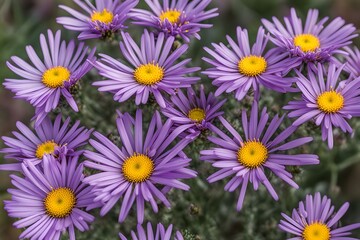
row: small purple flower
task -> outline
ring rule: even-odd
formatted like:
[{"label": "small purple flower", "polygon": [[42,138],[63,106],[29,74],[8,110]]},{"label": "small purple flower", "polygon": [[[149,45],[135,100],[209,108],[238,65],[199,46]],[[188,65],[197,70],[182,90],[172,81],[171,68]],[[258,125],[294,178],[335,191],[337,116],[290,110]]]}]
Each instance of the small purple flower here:
[{"label": "small purple flower", "polygon": [[15,175],[11,175],[12,182],[17,189],[7,189],[12,196],[12,200],[4,201],[5,207],[10,217],[20,219],[13,224],[17,228],[26,228],[19,238],[44,240],[49,239],[55,240],[60,239],[62,232],[67,231],[71,240],[75,240],[75,228],[82,232],[89,229],[88,224],[96,219],[91,215],[83,210],[85,208],[89,209],[99,206],[93,202],[94,197],[91,191],[91,187],[82,182],[83,176],[83,164],[77,165],[78,161],[77,157],[66,159],[65,157],[60,161],[55,160],[51,155],[44,157],[43,171],[38,168],[30,161],[25,161],[22,165],[22,169],[25,179]]},{"label": "small purple flower", "polygon": [[78,148],[86,144],[92,131],[83,127],[79,127],[80,122],[76,121],[70,128],[70,118],[67,118],[63,124],[61,124],[62,115],[58,115],[53,124],[47,116],[38,127],[35,127],[35,133],[22,123],[18,121],[16,125],[20,132],[13,132],[15,138],[7,137],[2,137],[4,143],[7,147],[0,150],[1,153],[5,153],[5,158],[17,160],[20,163],[6,164],[0,164],[0,170],[21,171],[21,162],[25,161],[30,161],[35,165],[42,163],[43,157],[47,155],[52,155],[56,157],[63,155],[81,155],[83,151]]},{"label": "small purple flower", "polygon": [[270,40],[283,51],[288,53],[293,57],[298,60],[298,64],[312,62],[318,62],[333,61],[334,57],[332,55],[336,53],[346,54],[341,48],[352,43],[351,39],[352,39],[359,35],[355,33],[356,28],[351,24],[345,24],[345,21],[341,17],[336,18],[325,27],[324,26],[328,19],[328,17],[318,20],[319,11],[317,10],[309,9],[304,27],[301,19],[298,17],[294,8],[291,9],[290,17],[284,17],[285,26],[275,17],[273,17],[273,23],[265,19],[261,21],[267,29],[274,36]]},{"label": "small purple flower", "polygon": [[204,58],[202,59],[210,64],[214,67],[202,72],[215,80],[211,83],[218,87],[214,95],[217,96],[224,92],[228,93],[235,91],[235,96],[238,101],[242,100],[252,86],[254,90],[256,99],[258,99],[260,94],[260,85],[279,92],[285,92],[289,91],[291,86],[295,79],[282,77],[282,74],[286,73],[292,68],[296,66],[293,59],[287,59],[287,53],[281,53],[276,49],[272,49],[265,53],[263,53],[268,42],[268,36],[266,36],[262,27],[259,28],[257,38],[255,43],[250,49],[248,33],[246,29],[242,30],[239,26],[237,29],[237,43],[228,36],[227,37],[231,50],[223,43],[217,44],[213,43],[214,51],[206,47],[204,48],[214,59]]},{"label": "small purple flower", "polygon": [[[182,240],[184,239],[182,235],[179,231],[176,231],[175,235],[172,239],[172,235],[173,225],[171,224],[167,229],[160,223],[157,224],[155,232],[154,231],[152,226],[150,222],[149,223],[148,221],[146,231],[139,223],[137,226],[137,235],[133,230],[131,233],[131,239],[146,240],[172,240],[170,239],[178,240]],[[120,239],[123,240],[127,240],[127,239],[123,234],[119,233]]]},{"label": "small purple flower", "polygon": [[292,180],[292,174],[286,170],[286,166],[294,166],[319,164],[318,155],[308,154],[287,155],[281,152],[295,148],[312,141],[312,137],[306,137],[300,138],[284,143],[294,132],[296,128],[292,126],[287,128],[275,137],[273,136],[282,122],[284,117],[279,118],[277,115],[273,118],[265,131],[269,116],[266,112],[266,108],[261,112],[260,119],[258,119],[258,107],[257,102],[254,102],[251,112],[249,122],[244,108],[242,112],[242,126],[245,137],[244,141],[239,134],[223,117],[218,117],[224,126],[231,134],[233,138],[228,136],[213,125],[210,129],[220,137],[209,137],[208,140],[217,145],[218,147],[208,150],[201,151],[201,160],[210,161],[215,168],[221,168],[207,179],[211,183],[223,179],[229,176],[234,175],[230,181],[225,185],[225,190],[231,192],[241,187],[240,194],[237,205],[237,211],[241,210],[243,203],[248,183],[252,183],[255,191],[257,190],[260,184],[264,185],[274,199],[278,201],[278,196],[265,174],[265,169],[269,169],[274,174],[293,187],[298,189],[298,185]]},{"label": "small purple flower", "polygon": [[81,32],[78,37],[80,40],[96,38],[103,38],[110,37],[114,33],[126,28],[124,23],[128,18],[128,14],[132,8],[133,8],[138,4],[139,0],[127,0],[123,2],[116,0],[96,0],[94,5],[89,1],[72,0],[87,13],[83,14],[67,6],[62,5],[58,6],[70,14],[74,17],[57,17],[57,23],[62,24],[67,29],[79,32]]},{"label": "small purple flower", "polygon": [[308,69],[308,77],[306,77],[297,71],[298,77],[297,85],[302,93],[302,99],[300,100],[291,101],[283,108],[292,111],[287,115],[290,117],[298,117],[293,124],[294,126],[298,126],[310,120],[313,120],[317,126],[321,126],[323,141],[328,140],[328,147],[333,149],[333,127],[338,127],[344,132],[352,133],[352,129],[346,119],[350,119],[354,116],[360,116],[360,107],[359,103],[360,87],[360,78],[352,79],[339,82],[339,79],[343,66],[338,68],[335,64],[330,64],[326,73],[326,80],[325,81],[323,66],[319,63],[316,71],[311,70],[311,68]]},{"label": "small purple flower", "polygon": [[78,82],[93,66],[87,61],[95,61],[94,53],[95,49],[88,53],[89,47],[84,47],[84,43],[79,43],[76,49],[75,41],[71,41],[67,45],[65,41],[61,41],[61,31],[57,31],[55,35],[48,29],[48,41],[43,33],[40,36],[40,43],[44,59],[44,62],[42,62],[32,47],[27,45],[26,49],[27,53],[33,66],[16,56],[11,57],[12,63],[7,61],[7,66],[15,73],[21,77],[20,79],[5,79],[4,86],[16,94],[16,98],[24,99],[30,102],[36,109],[36,124],[39,125],[49,112],[56,108],[61,97],[64,97],[74,111],[78,111],[77,105],[73,97],[70,92],[70,88]]},{"label": "small purple flower", "polygon": [[351,77],[354,78],[360,77],[360,52],[358,48],[356,47],[355,46],[352,50],[350,47],[345,47],[345,49],[348,54],[345,58],[346,61],[345,62],[344,71],[350,73]]},{"label": "small purple flower", "polygon": [[359,238],[355,238],[347,237],[352,234],[350,231],[360,228],[360,223],[342,226],[340,228],[339,221],[345,214],[349,207],[349,203],[345,203],[339,210],[338,212],[335,212],[335,207],[331,204],[331,200],[326,196],[321,197],[320,193],[316,193],[314,197],[311,195],[307,195],[305,202],[301,201],[297,209],[293,209],[291,217],[283,213],[281,214],[285,220],[280,220],[279,228],[283,231],[287,232],[296,236],[287,240],[354,240]]},{"label": "small purple flower", "polygon": [[117,120],[117,125],[122,144],[121,148],[118,147],[105,137],[99,133],[95,132],[94,135],[98,140],[89,140],[90,144],[94,147],[97,152],[86,151],[84,154],[89,160],[85,161],[85,166],[101,172],[87,177],[84,181],[94,186],[94,192],[97,196],[95,200],[100,201],[104,204],[99,215],[105,215],[122,197],[122,201],[119,217],[119,222],[123,222],[136,201],[137,215],[138,222],[142,223],[144,219],[144,207],[145,202],[149,202],[154,212],[158,212],[158,201],[162,203],[167,207],[171,206],[165,195],[170,189],[175,188],[187,191],[190,187],[178,180],[196,177],[196,172],[187,168],[191,159],[187,158],[182,151],[185,146],[193,140],[186,137],[170,148],[169,146],[179,134],[186,129],[182,126],[171,131],[172,123],[169,119],[163,125],[160,115],[157,111],[151,119],[146,135],[143,134],[143,124],[142,120],[143,116],[141,110],[137,110],[135,119],[131,117],[128,113],[121,114]]},{"label": "small purple flower", "polygon": [[187,77],[185,74],[193,73],[201,69],[197,67],[187,68],[184,66],[192,60],[187,58],[178,63],[174,63],[188,50],[188,45],[185,44],[172,52],[171,50],[174,42],[174,37],[165,38],[162,32],[156,40],[153,33],[149,34],[146,30],[141,38],[141,44],[140,49],[128,33],[122,33],[123,40],[120,44],[120,51],[131,66],[126,65],[105,54],[99,54],[102,58],[96,62],[95,67],[99,70],[99,74],[107,79],[94,82],[94,86],[99,86],[99,91],[108,91],[114,94],[114,100],[121,102],[128,100],[131,96],[136,95],[135,102],[138,105],[147,103],[150,93],[153,94],[157,102],[161,107],[165,107],[165,101],[162,95],[163,93],[173,94],[176,89],[189,87],[201,78],[195,77]]},{"label": "small purple flower", "polygon": [[207,97],[205,94],[203,85],[201,85],[200,90],[200,94],[198,97],[195,92],[192,88],[187,88],[187,95],[185,95],[180,89],[176,94],[171,97],[171,101],[166,107],[162,109],[162,113],[167,117],[173,121],[174,127],[183,126],[187,126],[190,133],[196,138],[203,130],[208,129],[214,119],[223,114],[223,112],[219,110],[225,102],[226,100],[219,101],[211,92]]},{"label": "small purple flower", "polygon": [[135,20],[134,24],[156,28],[158,32],[162,32],[166,34],[166,37],[171,36],[175,37],[179,36],[187,42],[191,42],[189,38],[193,36],[200,40],[200,36],[198,33],[201,28],[209,28],[213,25],[201,23],[203,21],[218,16],[217,9],[212,9],[205,12],[205,8],[210,4],[211,0],[195,0],[191,1],[187,0],[165,0],[161,0],[161,4],[159,0],[144,0],[150,8],[152,12],[141,9],[133,9],[129,15]]}]

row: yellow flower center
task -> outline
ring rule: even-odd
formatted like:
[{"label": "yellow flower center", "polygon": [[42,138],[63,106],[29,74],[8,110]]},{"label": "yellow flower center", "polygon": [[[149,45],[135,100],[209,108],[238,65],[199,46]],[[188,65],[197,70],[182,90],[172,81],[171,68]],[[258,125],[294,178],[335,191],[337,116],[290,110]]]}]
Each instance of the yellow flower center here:
[{"label": "yellow flower center", "polygon": [[70,71],[66,68],[61,66],[57,66],[49,69],[44,72],[42,77],[42,81],[44,85],[50,88],[55,88],[62,87],[65,81],[69,81],[70,77]]},{"label": "yellow flower center", "polygon": [[203,109],[199,108],[194,108],[189,111],[188,116],[191,120],[199,123],[200,122],[204,120],[206,116],[205,111]]},{"label": "yellow flower center", "polygon": [[64,218],[70,215],[76,203],[76,197],[74,193],[71,189],[64,187],[59,187],[61,188],[54,189],[50,192],[49,192],[44,200],[45,210],[46,208],[46,213],[50,216],[54,218]]},{"label": "yellow flower center", "polygon": [[266,59],[260,56],[255,56],[251,55],[241,59],[238,63],[238,68],[240,73],[247,76],[252,77],[257,76],[261,74],[266,71],[267,65]]},{"label": "yellow flower center", "polygon": [[35,154],[38,159],[42,159],[45,154],[53,154],[55,149],[58,145],[53,141],[47,141],[37,146],[36,152]]},{"label": "yellow flower center", "polygon": [[91,21],[93,22],[98,21],[105,24],[108,24],[112,22],[114,17],[112,12],[108,11],[106,8],[102,10],[104,11],[96,12],[95,10],[91,16]]},{"label": "yellow flower center", "polygon": [[330,240],[331,233],[330,235],[330,230],[325,224],[321,223],[312,223],[314,224],[307,225],[304,230],[302,235],[303,239],[304,240]]},{"label": "yellow flower center", "polygon": [[344,97],[339,93],[333,90],[329,91],[324,92],[317,97],[317,104],[319,109],[324,112],[329,114],[330,113],[335,113],[342,109],[344,105]]},{"label": "yellow flower center", "polygon": [[262,165],[267,160],[268,156],[268,152],[267,148],[260,142],[255,140],[253,141],[248,141],[244,143],[242,147],[238,150],[237,156],[238,160],[240,163],[248,168],[256,168]]},{"label": "yellow flower center", "polygon": [[181,15],[181,12],[177,10],[171,9],[173,10],[169,10],[161,13],[161,15],[159,17],[162,22],[166,21],[164,20],[167,19],[170,23],[174,24],[178,22]]},{"label": "yellow flower center", "polygon": [[159,82],[163,79],[164,75],[164,71],[162,67],[161,68],[158,64],[148,63],[149,64],[142,65],[137,68],[136,69],[134,73],[134,77],[137,82],[144,85],[151,85],[155,84]]},{"label": "yellow flower center", "polygon": [[122,166],[122,172],[126,180],[130,181],[128,182],[139,183],[145,181],[150,178],[151,175],[154,169],[154,164],[152,160],[147,156],[143,154],[141,154],[135,153],[134,155],[130,157],[125,160]]},{"label": "yellow flower center", "polygon": [[319,39],[315,36],[311,34],[300,34],[295,37],[293,41],[295,46],[299,47],[303,52],[313,52],[319,48],[320,47],[320,43]]}]

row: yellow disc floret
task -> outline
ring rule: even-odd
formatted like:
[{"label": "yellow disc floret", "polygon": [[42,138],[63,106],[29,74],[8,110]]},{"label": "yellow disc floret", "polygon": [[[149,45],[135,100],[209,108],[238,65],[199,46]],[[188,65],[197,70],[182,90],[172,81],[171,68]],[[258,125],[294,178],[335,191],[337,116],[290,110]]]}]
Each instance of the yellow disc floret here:
[{"label": "yellow disc floret", "polygon": [[153,85],[159,82],[163,79],[164,75],[164,69],[157,64],[149,63],[147,64],[141,65],[137,68],[136,69],[134,73],[134,77],[137,82],[144,85]]},{"label": "yellow disc floret", "polygon": [[72,211],[76,204],[76,197],[73,191],[69,188],[63,187],[59,187],[61,188],[54,189],[50,192],[49,192],[44,200],[44,204],[46,212],[48,215],[54,218],[64,218],[70,215]]},{"label": "yellow disc floret", "polygon": [[330,230],[325,224],[321,223],[312,223],[314,224],[307,225],[304,230],[302,235],[303,239],[304,240],[330,240],[331,234],[330,235]]},{"label": "yellow disc floret", "polygon": [[342,109],[344,105],[344,97],[339,93],[333,90],[329,91],[324,92],[317,97],[317,103],[318,107],[322,112],[330,114],[331,113],[335,113]]},{"label": "yellow disc floret", "polygon": [[145,181],[150,178],[151,175],[154,169],[154,164],[152,160],[147,156],[143,154],[141,154],[135,153],[135,154],[125,160],[122,166],[122,171],[124,178],[130,182],[135,183],[139,183]]},{"label": "yellow disc floret", "polygon": [[63,87],[65,81],[69,81],[71,75],[70,71],[66,68],[61,66],[57,66],[46,70],[43,74],[42,79],[43,84],[48,87],[50,88],[54,88]]},{"label": "yellow disc floret", "polygon": [[98,21],[105,24],[108,24],[112,22],[114,17],[112,12],[108,11],[106,8],[102,11],[97,12],[95,10],[91,16],[91,21],[93,22]]},{"label": "yellow disc floret", "polygon": [[237,156],[238,160],[240,163],[248,168],[256,168],[260,166],[264,163],[265,163],[268,157],[268,152],[267,148],[260,142],[255,140],[253,141],[248,141],[243,144],[238,151]]},{"label": "yellow disc floret", "polygon": [[240,61],[238,63],[238,68],[240,73],[247,76],[252,77],[258,76],[259,75],[266,71],[267,66],[267,62],[264,57],[251,55],[240,59]]},{"label": "yellow disc floret", "polygon": [[315,36],[311,34],[300,34],[295,37],[293,41],[295,46],[299,47],[303,52],[313,52],[317,50],[320,46],[320,42],[318,38]]},{"label": "yellow disc floret", "polygon": [[164,20],[167,19],[170,23],[174,24],[178,22],[181,15],[181,12],[177,10],[173,9],[172,10],[164,11],[163,11],[159,17],[162,22],[166,21]]},{"label": "yellow disc floret", "polygon": [[55,149],[58,145],[53,141],[47,141],[40,144],[38,145],[36,150],[35,154],[38,159],[42,159],[44,155],[49,154],[53,154]]},{"label": "yellow disc floret", "polygon": [[191,109],[188,114],[188,118],[198,123],[203,121],[205,119],[206,115],[204,110],[200,108],[193,108],[195,109]]}]

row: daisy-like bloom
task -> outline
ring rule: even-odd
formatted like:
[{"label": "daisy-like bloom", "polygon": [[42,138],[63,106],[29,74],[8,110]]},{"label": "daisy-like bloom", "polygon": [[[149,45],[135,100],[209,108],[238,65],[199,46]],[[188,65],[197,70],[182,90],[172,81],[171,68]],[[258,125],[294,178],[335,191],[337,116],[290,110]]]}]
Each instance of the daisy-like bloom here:
[{"label": "daisy-like bloom", "polygon": [[[146,240],[172,240],[170,239],[178,240],[182,240],[184,239],[182,235],[178,230],[175,234],[172,239],[172,237],[173,225],[171,224],[167,229],[160,223],[157,224],[155,232],[150,222],[149,223],[148,221],[146,230],[139,224],[138,223],[137,229],[137,233],[133,231],[131,233],[131,239]],[[121,240],[126,240],[129,238],[126,238],[121,232],[119,235]]]},{"label": "daisy-like bloom", "polygon": [[222,43],[218,44],[213,43],[214,51],[206,47],[204,49],[215,59],[203,58],[203,60],[214,66],[202,73],[213,79],[213,85],[218,87],[214,95],[217,96],[224,92],[235,92],[235,96],[238,101],[242,100],[252,86],[257,99],[260,92],[259,86],[262,85],[270,89],[280,92],[285,92],[289,90],[295,79],[291,78],[283,78],[280,74],[285,73],[294,66],[295,60],[287,58],[287,53],[280,53],[275,49],[264,52],[266,46],[268,42],[268,37],[265,33],[262,27],[259,28],[255,44],[250,49],[248,33],[246,29],[242,30],[239,26],[237,29],[237,43],[227,35],[227,39],[231,49]]},{"label": "daisy-like bloom", "polygon": [[195,37],[200,40],[200,36],[198,33],[201,28],[208,28],[212,27],[212,24],[205,24],[200,22],[218,16],[217,9],[212,9],[205,12],[205,8],[211,3],[211,0],[192,0],[194,1],[185,0],[144,0],[150,8],[152,12],[141,9],[133,9],[130,14],[131,18],[136,20],[132,23],[140,25],[154,28],[161,32],[165,33],[168,36],[181,37],[184,41],[189,42],[191,37]]},{"label": "daisy-like bloom", "polygon": [[128,19],[128,15],[131,9],[137,5],[139,1],[137,0],[127,0],[123,2],[119,0],[96,0],[94,5],[89,1],[73,0],[85,13],[79,12],[67,6],[62,5],[58,6],[61,8],[73,16],[73,17],[57,17],[57,23],[62,24],[67,29],[79,32],[81,32],[78,37],[80,40],[96,38],[102,38],[111,37],[114,33],[126,28],[124,22]]},{"label": "daisy-like bloom", "polygon": [[83,164],[78,165],[78,161],[77,157],[66,159],[65,157],[60,161],[55,160],[50,154],[44,158],[43,171],[38,168],[30,161],[26,161],[22,166],[24,178],[11,174],[12,182],[16,189],[9,189],[12,199],[4,202],[5,207],[10,217],[20,219],[13,224],[17,228],[26,228],[19,238],[44,240],[49,239],[55,240],[60,239],[62,232],[68,231],[70,240],[75,240],[75,228],[81,231],[85,231],[89,229],[88,224],[94,220],[93,216],[83,210],[96,207],[99,205],[93,202],[94,197],[90,186],[82,182],[83,176]]},{"label": "daisy-like bloom", "polygon": [[317,126],[321,126],[323,142],[327,139],[329,149],[333,148],[333,127],[338,127],[344,132],[352,133],[352,129],[347,120],[354,116],[360,116],[360,107],[358,103],[360,94],[360,78],[339,82],[340,76],[343,66],[338,68],[335,64],[330,64],[328,69],[324,76],[323,66],[318,63],[316,73],[309,68],[308,73],[308,77],[306,77],[297,71],[298,77],[297,85],[302,93],[302,99],[291,101],[283,108],[292,111],[287,115],[290,117],[298,117],[293,124],[294,126],[298,126],[310,120],[313,120]]},{"label": "daisy-like bloom", "polygon": [[186,52],[189,46],[185,44],[172,52],[171,50],[174,42],[174,37],[170,37],[165,40],[165,35],[161,32],[156,40],[153,33],[149,34],[146,30],[141,38],[141,44],[140,49],[128,33],[122,33],[123,40],[120,44],[120,50],[130,66],[124,64],[105,54],[99,54],[102,58],[95,63],[95,67],[99,70],[99,74],[107,79],[94,82],[94,86],[99,86],[99,91],[108,91],[114,94],[114,101],[124,102],[132,96],[136,94],[135,101],[137,105],[147,103],[150,93],[153,94],[158,104],[162,107],[166,106],[162,93],[174,94],[175,89],[189,87],[201,78],[195,77],[187,77],[185,74],[193,73],[201,69],[197,67],[187,68],[184,66],[192,60],[187,58],[178,63],[174,62]]},{"label": "daisy-like bloom", "polygon": [[253,184],[254,190],[258,190],[259,184],[263,184],[275,200],[278,200],[278,196],[265,174],[265,170],[268,169],[275,175],[293,187],[298,189],[298,185],[292,180],[292,174],[286,170],[285,166],[295,166],[319,164],[318,155],[308,154],[289,155],[282,152],[294,148],[312,141],[312,137],[305,137],[285,142],[294,132],[296,128],[292,126],[286,129],[276,136],[273,135],[278,129],[282,122],[284,117],[280,118],[276,115],[271,121],[265,130],[269,117],[264,107],[258,120],[258,109],[257,102],[254,102],[250,115],[249,122],[245,110],[242,113],[242,126],[245,136],[244,140],[234,128],[221,116],[219,118],[226,129],[230,132],[233,137],[230,137],[216,127],[212,126],[211,130],[219,136],[217,137],[209,137],[208,140],[217,145],[218,147],[208,150],[201,151],[201,160],[210,161],[215,168],[221,169],[209,177],[208,181],[212,183],[232,175],[232,179],[225,185],[225,190],[231,192],[241,187],[237,207],[238,212],[242,208],[247,186],[249,182]]},{"label": "daisy-like bloom", "polygon": [[169,146],[179,134],[186,129],[182,126],[172,130],[172,122],[168,119],[163,125],[159,112],[154,113],[145,136],[143,132],[142,114],[141,110],[137,110],[135,119],[131,117],[128,113],[121,114],[117,120],[117,125],[122,144],[121,148],[118,147],[105,137],[99,133],[95,132],[94,136],[98,139],[89,141],[91,145],[95,148],[97,152],[86,151],[84,154],[89,160],[85,161],[85,166],[101,171],[84,179],[84,181],[94,186],[94,192],[97,196],[94,200],[103,202],[104,204],[99,214],[104,215],[121,199],[121,207],[119,215],[119,222],[123,222],[136,201],[137,215],[138,222],[142,224],[144,217],[144,207],[145,202],[149,202],[154,212],[158,212],[158,205],[157,200],[170,208],[170,204],[165,195],[170,189],[175,188],[187,191],[190,187],[178,180],[182,179],[186,179],[195,177],[197,173],[187,168],[190,161],[182,151],[185,146],[193,140],[188,138],[184,138],[172,147]]},{"label": "daisy-like bloom", "polygon": [[345,58],[345,65],[344,70],[348,72],[354,78],[360,77],[360,52],[358,48],[356,47],[355,46],[352,50],[350,47],[346,47],[344,48],[348,54]]},{"label": "daisy-like bloom", "polygon": [[309,9],[304,27],[301,19],[298,17],[294,8],[291,9],[290,17],[284,17],[285,26],[275,17],[273,17],[273,23],[265,19],[262,20],[262,22],[269,32],[273,35],[272,42],[284,51],[288,53],[293,57],[297,59],[299,64],[311,62],[322,62],[331,60],[333,54],[337,53],[346,54],[341,48],[352,43],[351,39],[352,39],[359,35],[355,33],[356,28],[351,24],[345,24],[345,22],[342,18],[338,17],[333,20],[326,27],[323,25],[327,22],[328,17],[318,20],[319,11],[317,10]]},{"label": "daisy-like bloom", "polygon": [[297,209],[293,209],[291,217],[283,213],[282,214],[284,220],[280,220],[279,228],[284,231],[292,234],[296,236],[287,240],[355,240],[359,238],[348,237],[354,229],[360,228],[360,223],[339,227],[339,221],[345,214],[349,207],[349,203],[344,204],[336,213],[335,208],[331,203],[331,199],[326,196],[321,197],[320,193],[316,193],[315,196],[309,195],[306,196],[305,203],[301,201]]},{"label": "daisy-like bloom", "polygon": [[4,143],[7,147],[0,150],[1,153],[5,153],[5,158],[17,160],[20,163],[4,164],[0,164],[0,170],[21,171],[21,164],[24,160],[33,162],[32,164],[36,165],[42,162],[44,156],[48,155],[52,155],[57,158],[61,155],[81,155],[84,150],[78,149],[87,143],[88,140],[92,131],[80,126],[79,128],[80,122],[76,121],[70,128],[70,118],[67,118],[62,124],[62,116],[58,115],[53,124],[49,118],[45,118],[39,126],[34,128],[35,132],[34,132],[21,122],[17,122],[16,125],[20,132],[13,132],[14,138],[2,136]]},{"label": "daisy-like bloom", "polygon": [[93,66],[88,62],[95,61],[94,53],[95,49],[90,52],[88,47],[84,47],[84,43],[79,43],[76,49],[75,41],[70,41],[67,45],[65,41],[61,41],[61,31],[57,31],[55,35],[48,29],[48,37],[47,41],[44,34],[40,34],[40,43],[44,59],[42,62],[31,45],[26,47],[27,53],[33,66],[16,56],[11,57],[12,63],[7,61],[7,66],[15,73],[21,77],[20,79],[5,79],[4,86],[16,94],[16,98],[24,99],[30,102],[36,109],[36,124],[39,125],[49,112],[56,108],[62,96],[75,111],[79,111],[77,105],[73,97],[70,92],[70,88],[78,82]]},{"label": "daisy-like bloom", "polygon": [[219,110],[225,102],[226,100],[219,101],[211,92],[207,97],[205,94],[203,85],[201,85],[200,90],[200,94],[198,97],[195,92],[192,88],[187,88],[187,94],[185,95],[181,90],[171,97],[171,101],[166,107],[162,109],[162,113],[167,117],[173,121],[175,127],[184,125],[188,126],[188,131],[196,138],[203,130],[208,129],[214,119],[223,114],[223,112]]}]

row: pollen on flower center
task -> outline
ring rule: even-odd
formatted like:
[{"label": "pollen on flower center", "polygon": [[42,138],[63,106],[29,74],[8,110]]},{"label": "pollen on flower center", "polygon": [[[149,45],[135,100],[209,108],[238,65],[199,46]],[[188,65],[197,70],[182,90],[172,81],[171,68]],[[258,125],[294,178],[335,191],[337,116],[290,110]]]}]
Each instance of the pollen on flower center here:
[{"label": "pollen on flower center", "polygon": [[170,23],[174,24],[178,22],[181,15],[181,12],[177,10],[173,9],[169,10],[164,12],[164,10],[159,17],[162,22],[166,21],[164,20],[167,19]]},{"label": "pollen on flower center", "polygon": [[137,183],[139,183],[145,181],[150,178],[151,175],[154,169],[154,164],[152,160],[147,156],[143,154],[141,154],[135,153],[135,154],[125,160],[122,166],[122,171],[124,178],[130,182]]},{"label": "pollen on flower center", "polygon": [[312,223],[314,224],[307,225],[304,230],[302,235],[303,239],[304,240],[330,240],[331,233],[330,235],[330,230],[325,224],[321,223]]},{"label": "pollen on flower center", "polygon": [[64,218],[70,215],[72,211],[76,204],[76,197],[73,191],[69,188],[63,187],[59,187],[61,188],[54,189],[50,192],[49,192],[44,200],[44,204],[46,212],[48,215],[54,218]]},{"label": "pollen on flower center", "polygon": [[112,22],[114,17],[112,12],[108,11],[106,8],[102,11],[97,12],[95,10],[91,16],[91,21],[93,22],[98,21],[105,24],[108,24]]},{"label": "pollen on flower center", "polygon": [[261,74],[266,71],[267,66],[267,62],[264,57],[259,56],[255,56],[251,55],[240,59],[240,61],[238,63],[238,68],[240,73],[247,76],[252,77],[257,76]]},{"label": "pollen on flower center", "polygon": [[155,84],[159,82],[163,79],[164,75],[164,69],[157,64],[149,63],[147,64],[141,65],[137,68],[136,69],[134,73],[134,77],[137,82],[144,85],[151,85]]},{"label": "pollen on flower center", "polygon": [[53,141],[47,141],[40,144],[38,145],[35,154],[38,159],[42,159],[45,154],[53,154],[55,149],[58,145]]},{"label": "pollen on flower center", "polygon": [[70,71],[66,68],[61,66],[57,66],[46,70],[43,74],[42,79],[43,84],[50,88],[55,88],[62,87],[65,81],[69,81],[71,75]]},{"label": "pollen on flower center", "polygon": [[240,163],[248,168],[255,168],[261,166],[267,160],[268,156],[268,152],[267,148],[260,142],[255,140],[253,141],[248,141],[243,144],[238,151],[237,156],[238,160]]},{"label": "pollen on flower center", "polygon": [[344,97],[339,93],[333,90],[329,91],[324,92],[317,97],[317,102],[318,108],[322,111],[326,113],[335,113],[342,109],[344,105]]},{"label": "pollen on flower center", "polygon": [[195,109],[191,109],[188,114],[189,119],[198,123],[203,121],[205,119],[206,115],[204,110],[200,108],[193,108]]},{"label": "pollen on flower center", "polygon": [[311,34],[300,34],[295,37],[293,41],[295,46],[299,47],[303,52],[313,52],[319,48],[320,47],[320,43],[319,39],[315,36]]}]

